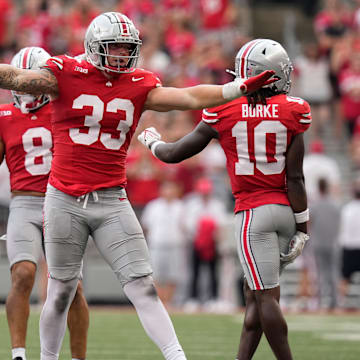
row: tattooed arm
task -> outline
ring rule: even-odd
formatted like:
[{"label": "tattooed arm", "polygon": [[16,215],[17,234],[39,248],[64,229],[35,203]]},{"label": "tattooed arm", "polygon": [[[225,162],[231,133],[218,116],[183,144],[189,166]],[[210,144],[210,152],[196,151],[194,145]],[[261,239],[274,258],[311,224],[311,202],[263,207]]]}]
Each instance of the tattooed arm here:
[{"label": "tattooed arm", "polygon": [[56,98],[58,94],[58,84],[56,78],[51,71],[44,69],[36,70],[20,69],[10,65],[2,64],[0,66],[0,88],[22,92],[28,94],[38,95],[45,94],[49,95],[53,98]]}]

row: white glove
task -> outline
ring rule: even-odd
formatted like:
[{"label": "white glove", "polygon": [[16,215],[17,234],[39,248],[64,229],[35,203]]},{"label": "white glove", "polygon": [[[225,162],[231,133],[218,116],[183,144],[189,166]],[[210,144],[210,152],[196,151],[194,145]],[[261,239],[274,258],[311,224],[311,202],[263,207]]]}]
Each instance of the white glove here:
[{"label": "white glove", "polygon": [[154,127],[149,127],[151,128],[147,128],[143,131],[142,131],[140,135],[138,135],[138,139],[142,144],[146,146],[147,146],[150,150],[153,143],[160,140],[161,139],[161,135],[158,132]]},{"label": "white glove", "polygon": [[306,242],[309,240],[309,236],[307,234],[300,231],[297,231],[295,235],[292,238],[289,245],[289,250],[287,254],[282,253],[280,254],[280,258],[282,262],[290,263],[294,261],[302,252]]},{"label": "white glove", "polygon": [[159,139],[161,139],[161,136],[154,127],[149,127],[151,128],[147,128],[139,135],[138,136],[138,140],[144,145],[149,148],[155,157],[156,157],[155,150],[158,144],[165,143]]}]

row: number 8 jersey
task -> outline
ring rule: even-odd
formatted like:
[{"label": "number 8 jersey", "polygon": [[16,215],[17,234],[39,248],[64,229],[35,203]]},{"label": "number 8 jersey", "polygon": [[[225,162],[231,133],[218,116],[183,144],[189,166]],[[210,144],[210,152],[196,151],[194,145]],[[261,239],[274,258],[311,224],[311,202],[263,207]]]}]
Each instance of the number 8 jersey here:
[{"label": "number 8 jersey", "polygon": [[53,141],[52,140],[50,117],[51,117],[51,105],[47,104],[35,111],[24,114],[18,108],[11,104],[0,105],[0,137],[5,146],[5,158],[10,174],[10,181],[11,191],[32,191],[45,193],[51,166]]},{"label": "number 8 jersey", "polygon": [[219,133],[219,141],[225,153],[227,161],[227,169],[231,183],[232,191],[236,201],[235,206],[235,212],[257,207],[266,204],[280,204],[289,205],[286,190],[286,152],[294,136],[307,130],[311,123],[311,116],[309,104],[302,99],[288,96],[283,94],[267,98],[267,105],[257,104],[251,107],[245,97],[240,98],[226,104],[210,109],[204,109],[202,121],[214,128]]},{"label": "number 8 jersey", "polygon": [[125,167],[127,151],[132,137],[138,124],[148,92],[154,88],[161,85],[160,80],[152,73],[138,68],[133,72],[120,74],[109,79],[100,71],[83,59],[63,56],[49,58],[44,68],[49,68],[58,80],[59,97],[51,102],[53,107],[52,125],[54,144],[54,155],[49,183],[58,189],[72,196],[79,196],[98,189],[126,185],[126,176]]}]

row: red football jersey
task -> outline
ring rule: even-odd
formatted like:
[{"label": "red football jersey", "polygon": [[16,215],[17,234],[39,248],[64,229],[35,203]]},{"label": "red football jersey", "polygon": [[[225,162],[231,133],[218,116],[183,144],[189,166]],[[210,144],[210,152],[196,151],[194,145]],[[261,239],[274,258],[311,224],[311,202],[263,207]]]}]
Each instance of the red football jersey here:
[{"label": "red football jersey", "polygon": [[51,130],[51,104],[45,105],[36,111],[24,114],[16,107],[11,104],[7,105],[0,105],[0,137],[5,145],[5,158],[10,174],[10,182],[11,190],[45,192],[51,166],[53,144]]},{"label": "red football jersey", "polygon": [[160,80],[152,73],[139,68],[131,73],[124,73],[109,80],[104,74],[85,60],[63,56],[48,59],[45,67],[50,68],[58,80],[59,95],[57,99],[52,101],[53,109],[52,125],[54,144],[54,157],[49,182],[58,189],[73,196],[79,196],[101,188],[126,185],[125,161],[129,144],[138,124],[148,93],[154,88],[161,85]]},{"label": "red football jersey", "polygon": [[248,105],[247,99],[243,97],[232,101],[224,105],[204,110],[202,121],[213,127],[219,134],[219,140],[227,158],[227,169],[230,179],[233,194],[236,200],[235,207],[235,212],[260,206],[266,204],[289,204],[286,192],[286,178],[285,159],[287,150],[294,135],[306,131],[311,124],[311,116],[309,104],[302,99],[283,95],[278,95],[267,99],[267,105],[258,104],[254,107]]}]

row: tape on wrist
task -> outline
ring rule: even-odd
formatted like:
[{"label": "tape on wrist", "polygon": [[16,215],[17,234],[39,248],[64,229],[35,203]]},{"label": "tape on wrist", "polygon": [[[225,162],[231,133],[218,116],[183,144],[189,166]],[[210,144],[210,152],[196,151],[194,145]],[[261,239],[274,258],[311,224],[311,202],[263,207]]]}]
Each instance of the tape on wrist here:
[{"label": "tape on wrist", "polygon": [[240,88],[241,83],[242,85],[242,81],[240,80],[234,80],[234,81],[224,84],[222,88],[222,94],[225,100],[232,100],[244,95],[242,90]]},{"label": "tape on wrist", "polygon": [[151,144],[150,149],[152,153],[155,157],[157,157],[155,153],[155,151],[158,145],[166,143],[163,141],[158,140]]},{"label": "tape on wrist", "polygon": [[309,221],[309,210],[307,207],[307,209],[299,213],[294,213],[295,221],[297,223],[304,223],[308,221]]}]

